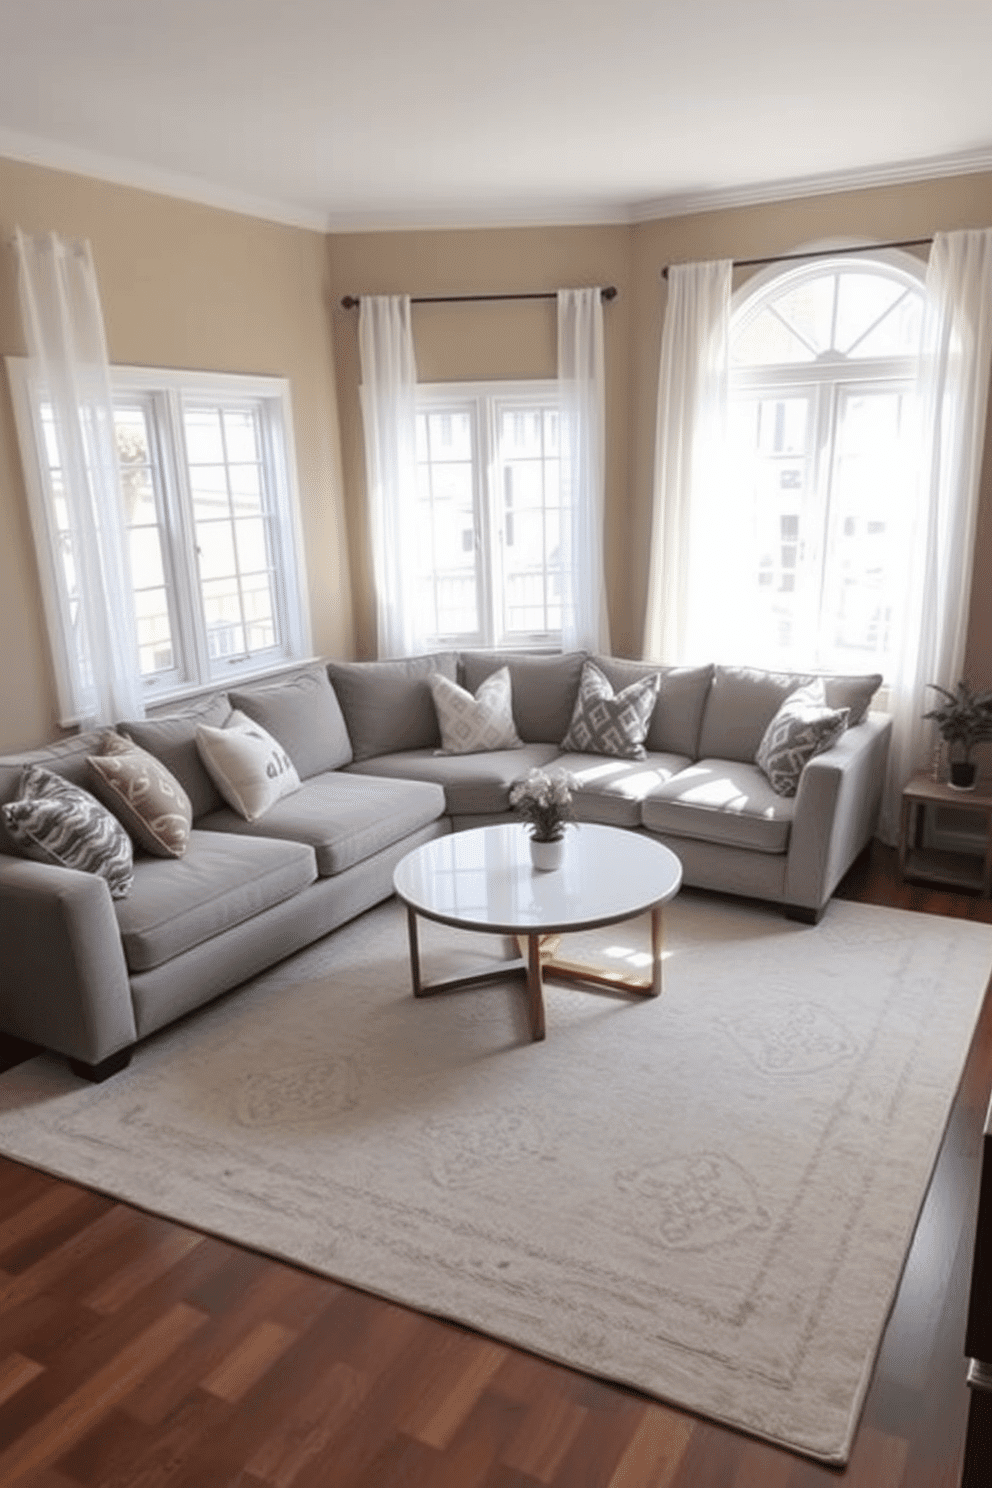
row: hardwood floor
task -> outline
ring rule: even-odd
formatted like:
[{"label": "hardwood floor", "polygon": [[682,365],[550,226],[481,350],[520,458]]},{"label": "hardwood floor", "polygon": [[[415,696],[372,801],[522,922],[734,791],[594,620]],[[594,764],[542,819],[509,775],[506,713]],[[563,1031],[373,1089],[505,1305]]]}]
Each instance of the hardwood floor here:
[{"label": "hardwood floor", "polygon": [[[461,1329],[135,1210],[95,1193],[0,1158],[0,1488],[221,1488],[738,1488],[957,1488],[968,1403],[963,1345],[982,1130],[992,1082],[992,998],[983,1013],[879,1358],[851,1461],[842,1474]],[[876,847],[847,875],[841,897],[992,922],[991,902],[897,883],[895,854]],[[9,1040],[0,1050],[3,1067],[31,1053]]]}]

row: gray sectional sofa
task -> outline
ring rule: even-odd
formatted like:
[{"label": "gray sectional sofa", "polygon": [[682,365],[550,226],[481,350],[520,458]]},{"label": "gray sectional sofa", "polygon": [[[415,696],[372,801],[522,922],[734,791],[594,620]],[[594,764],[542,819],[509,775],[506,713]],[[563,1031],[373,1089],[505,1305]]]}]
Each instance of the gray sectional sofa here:
[{"label": "gray sectional sofa", "polygon": [[[825,678],[827,702],[850,710],[850,725],[836,744],[804,766],[795,797],[777,795],[753,758],[766,727],[785,697],[808,677],[722,667],[672,668],[602,657],[596,662],[617,690],[651,672],[661,677],[642,760],[562,752],[586,654],[441,653],[400,662],[322,663],[207,697],[118,729],[163,763],[188,794],[194,818],[186,852],[178,860],[135,851],[132,889],[116,900],[102,877],[25,857],[0,823],[0,1030],[67,1055],[79,1073],[98,1080],[124,1066],[134,1043],[391,895],[394,866],[410,848],[446,832],[508,819],[510,786],[531,768],[560,764],[577,777],[577,817],[654,835],[677,852],[688,884],[773,901],[793,916],[816,921],[840,879],[871,838],[877,820],[891,721],[867,710],[879,678]],[[250,822],[224,803],[196,748],[197,726],[222,726],[235,707],[279,740],[299,774],[301,786]],[[519,748],[461,755],[438,754],[440,736],[428,676],[435,669],[474,692],[484,677],[508,665]],[[32,762],[92,790],[89,756],[97,751],[103,730],[0,759],[0,803],[14,799],[24,767]]]}]

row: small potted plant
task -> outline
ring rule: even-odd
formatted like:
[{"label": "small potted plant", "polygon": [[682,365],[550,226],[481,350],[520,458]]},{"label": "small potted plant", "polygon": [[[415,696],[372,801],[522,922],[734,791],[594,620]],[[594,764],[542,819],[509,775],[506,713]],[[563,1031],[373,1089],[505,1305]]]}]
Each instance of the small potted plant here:
[{"label": "small potted plant", "polygon": [[936,684],[927,684],[943,699],[939,706],[925,713],[923,717],[934,721],[941,737],[948,746],[950,787],[962,790],[974,789],[977,779],[978,768],[972,757],[972,751],[977,744],[992,739],[992,691],[974,692],[967,680],[960,680],[953,692]]},{"label": "small potted plant", "polygon": [[546,870],[557,868],[562,860],[564,835],[568,822],[575,819],[572,796],[575,780],[569,773],[559,768],[548,771],[535,768],[512,786],[509,795],[510,806],[530,825],[531,856],[535,868]]}]

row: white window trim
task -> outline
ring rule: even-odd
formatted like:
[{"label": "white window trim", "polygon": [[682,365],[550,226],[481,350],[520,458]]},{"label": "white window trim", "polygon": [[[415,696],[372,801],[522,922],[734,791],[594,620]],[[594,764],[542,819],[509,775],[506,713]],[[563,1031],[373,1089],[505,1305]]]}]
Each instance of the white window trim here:
[{"label": "white window trim", "polygon": [[[832,420],[839,383],[850,388],[904,385],[917,379],[919,357],[857,358],[829,352],[809,361],[746,367],[731,363],[728,372],[729,397],[739,394],[787,394],[791,387],[811,393],[814,419],[812,459],[817,466],[825,457],[823,423]],[[780,262],[772,262],[741,284],[731,295],[730,341],[745,328],[749,319],[759,314],[770,299],[787,290],[790,285],[835,269],[844,272],[876,273],[885,280],[901,279],[906,287],[925,296],[926,266],[920,259],[900,249],[876,249],[868,245],[854,253],[843,244],[835,257],[830,248],[811,246],[809,259],[789,269]],[[885,709],[889,694],[889,681],[885,678],[873,706]],[[817,471],[817,489],[823,484]]]},{"label": "white window trim", "polygon": [[494,502],[480,486],[480,472],[494,464],[497,445],[496,422],[498,411],[515,405],[531,410],[536,404],[559,405],[559,384],[555,378],[445,382],[417,382],[415,407],[418,414],[452,403],[473,405],[473,424],[479,447],[474,474],[474,500],[482,539],[476,550],[476,568],[482,626],[474,640],[465,633],[430,636],[431,649],[498,647],[501,651],[542,652],[553,653],[561,649],[561,636],[542,631],[505,638],[496,634],[496,601],[502,588],[500,535],[494,531]]},{"label": "white window trim", "polygon": [[[264,401],[278,406],[277,417],[263,419],[263,439],[274,442],[267,451],[267,468],[278,485],[274,495],[273,527],[280,557],[275,570],[280,618],[286,632],[280,655],[233,665],[227,675],[231,684],[292,669],[313,659],[305,552],[302,535],[292,408],[289,381],[279,377],[114,365],[110,370],[113,397],[142,395],[150,401],[169,400],[172,426],[182,429],[181,412],[185,397],[216,397],[228,403]],[[65,639],[70,629],[45,470],[47,463],[28,357],[5,357],[11,393],[56,683],[60,701],[70,696]],[[169,674],[143,679],[147,707],[221,690],[226,683],[219,664],[208,660],[199,623],[193,615],[192,574],[178,564],[169,575],[176,604],[183,613],[182,628],[196,654],[185,656]],[[185,473],[176,472],[174,450],[159,449],[165,503],[188,504]],[[79,724],[79,718],[64,714],[63,725]],[[172,567],[172,551],[164,551],[165,567]],[[183,527],[191,532],[188,510]]]}]

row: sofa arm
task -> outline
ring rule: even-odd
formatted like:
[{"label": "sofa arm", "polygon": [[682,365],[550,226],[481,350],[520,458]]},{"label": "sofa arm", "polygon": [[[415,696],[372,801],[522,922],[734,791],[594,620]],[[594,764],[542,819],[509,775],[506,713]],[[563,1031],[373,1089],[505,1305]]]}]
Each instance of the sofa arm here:
[{"label": "sofa arm", "polygon": [[870,840],[877,826],[891,734],[891,719],[885,714],[869,715],[863,723],[847,731],[831,749],[809,761],[800,777],[786,863],[785,905],[817,914],[822,909],[840,880]]},{"label": "sofa arm", "polygon": [[97,875],[0,854],[0,1029],[93,1066],[137,1040],[129,981],[108,884]]}]

